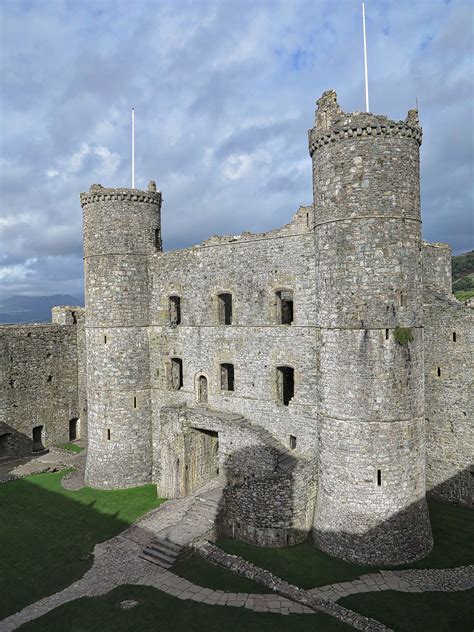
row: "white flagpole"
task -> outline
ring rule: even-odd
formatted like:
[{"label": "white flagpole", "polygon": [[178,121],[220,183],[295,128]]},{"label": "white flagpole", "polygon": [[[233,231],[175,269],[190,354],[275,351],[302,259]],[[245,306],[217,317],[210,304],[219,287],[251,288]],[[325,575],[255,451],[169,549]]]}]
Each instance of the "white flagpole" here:
[{"label": "white flagpole", "polygon": [[364,55],[365,77],[365,92],[366,112],[369,112],[369,104],[368,81],[368,75],[367,54],[366,33],[365,10],[365,4],[363,1],[362,6],[363,30]]},{"label": "white flagpole", "polygon": [[134,108],[132,108],[132,168],[131,166],[132,172],[132,189],[136,188],[135,187],[135,115]]}]

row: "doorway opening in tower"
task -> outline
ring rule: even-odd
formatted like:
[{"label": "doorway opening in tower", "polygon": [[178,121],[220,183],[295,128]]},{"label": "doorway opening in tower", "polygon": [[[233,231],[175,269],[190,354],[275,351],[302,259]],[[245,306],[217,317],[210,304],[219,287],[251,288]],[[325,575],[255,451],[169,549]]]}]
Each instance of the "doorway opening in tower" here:
[{"label": "doorway opening in tower", "polygon": [[215,478],[219,475],[219,440],[218,433],[214,431],[192,428],[191,431],[185,435],[184,486],[186,495],[191,493],[198,488]]}]

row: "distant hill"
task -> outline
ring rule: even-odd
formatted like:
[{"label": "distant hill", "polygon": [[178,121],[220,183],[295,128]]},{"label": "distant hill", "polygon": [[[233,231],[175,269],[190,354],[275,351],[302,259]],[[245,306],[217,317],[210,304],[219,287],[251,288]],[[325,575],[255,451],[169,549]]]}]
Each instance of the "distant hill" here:
[{"label": "distant hill", "polygon": [[453,290],[454,295],[460,300],[465,300],[474,296],[474,250],[473,250],[466,253],[452,257],[452,268]]},{"label": "distant hill", "polygon": [[82,305],[82,301],[70,295],[55,294],[50,296],[28,296],[16,295],[4,300],[0,304],[0,323],[44,323],[51,322],[51,307],[61,305]]}]

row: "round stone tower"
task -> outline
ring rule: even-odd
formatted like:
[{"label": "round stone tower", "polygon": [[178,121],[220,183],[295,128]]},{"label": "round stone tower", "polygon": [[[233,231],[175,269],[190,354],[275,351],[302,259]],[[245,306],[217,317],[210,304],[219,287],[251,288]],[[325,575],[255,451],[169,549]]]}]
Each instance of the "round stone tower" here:
[{"label": "round stone tower", "polygon": [[149,306],[148,258],[161,248],[160,225],[161,194],[152,181],[147,191],[124,189],[108,189],[98,185],[91,186],[89,192],[81,194],[81,205],[83,209],[85,275],[87,383],[89,436],[85,478],[87,485],[102,488],[123,488],[151,482],[152,456],[148,331]]},{"label": "round stone tower", "polygon": [[422,291],[419,177],[419,150],[422,134],[416,110],[410,110],[406,120],[397,122],[369,113],[344,113],[338,105],[335,91],[327,91],[318,101],[315,127],[309,131],[309,150],[312,157],[315,227],[317,326],[321,328],[321,345],[319,385],[320,414],[318,420],[319,448],[319,484],[313,531],[315,543],[331,555],[360,563],[377,564],[398,564],[424,557],[433,545],[425,494],[425,447],[423,369]]}]

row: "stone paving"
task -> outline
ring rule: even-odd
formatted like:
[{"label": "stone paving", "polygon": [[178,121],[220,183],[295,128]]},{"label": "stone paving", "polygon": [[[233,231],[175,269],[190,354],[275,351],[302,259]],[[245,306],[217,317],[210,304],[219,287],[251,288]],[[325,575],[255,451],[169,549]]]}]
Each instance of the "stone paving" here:
[{"label": "stone paving", "polygon": [[[449,569],[387,571],[362,576],[353,581],[319,587],[305,591],[290,585],[265,570],[254,567],[252,578],[257,582],[261,576],[273,581],[268,594],[235,593],[209,589],[195,584],[139,557],[144,548],[156,535],[164,533],[184,545],[197,542],[208,534],[210,524],[205,519],[194,520],[195,511],[202,517],[203,498],[206,494],[215,499],[219,493],[218,485],[214,482],[192,495],[182,499],[168,501],[158,508],[151,511],[117,536],[94,547],[94,565],[83,577],[56,594],[43,598],[0,622],[0,632],[9,632],[65,603],[87,596],[91,597],[103,595],[117,587],[126,584],[151,586],[177,598],[219,606],[247,608],[257,612],[270,612],[283,615],[324,612],[345,622],[360,630],[380,631],[389,630],[384,625],[344,608],[336,603],[342,597],[351,594],[384,590],[398,590],[406,592],[421,592],[427,590],[451,591],[466,590],[474,585],[474,566]],[[229,555],[208,542],[203,545],[219,551],[219,557],[231,557],[230,569],[243,575],[238,569],[250,564],[241,558]],[[288,587],[290,598],[277,592],[277,582]]]},{"label": "stone paving", "polygon": [[37,456],[25,457],[25,458],[6,461],[0,461],[0,483],[3,483],[18,479],[28,475],[46,472],[57,471],[70,467],[79,468],[80,463],[85,460],[85,455],[84,451],[80,453],[73,453],[57,447],[53,447]]}]

